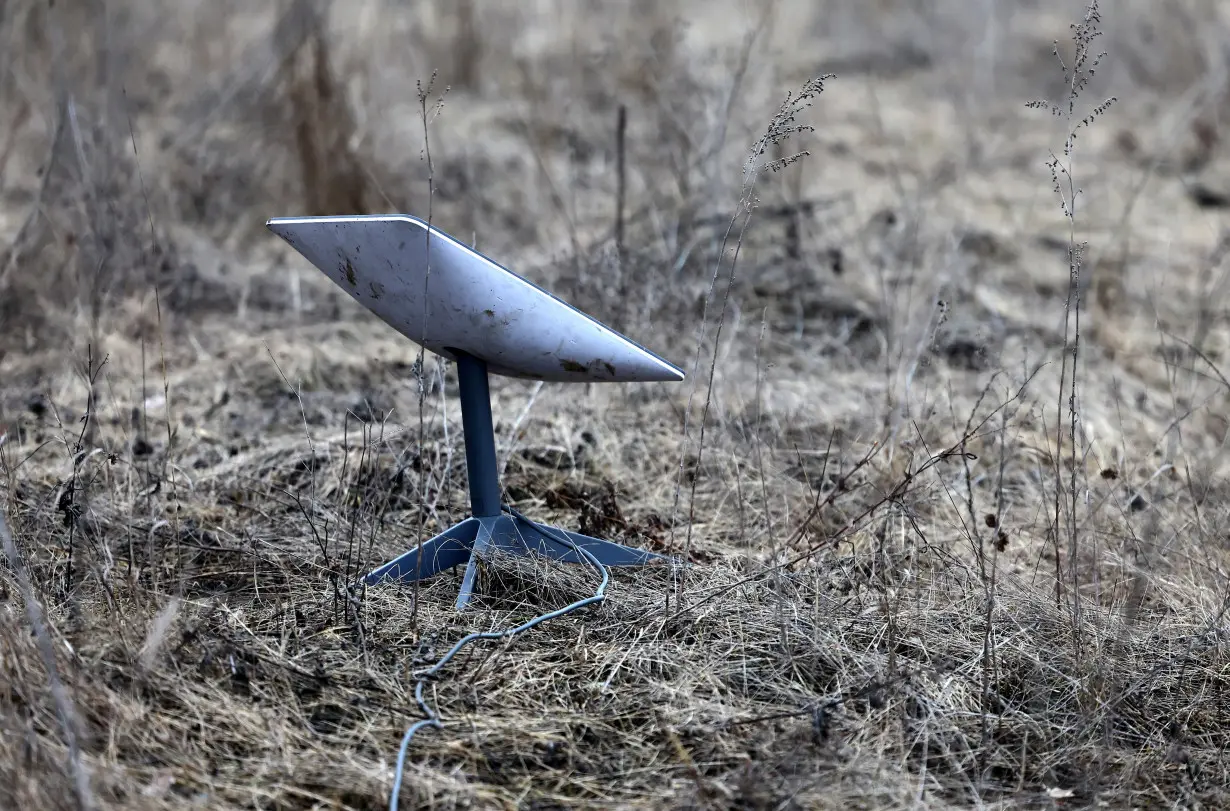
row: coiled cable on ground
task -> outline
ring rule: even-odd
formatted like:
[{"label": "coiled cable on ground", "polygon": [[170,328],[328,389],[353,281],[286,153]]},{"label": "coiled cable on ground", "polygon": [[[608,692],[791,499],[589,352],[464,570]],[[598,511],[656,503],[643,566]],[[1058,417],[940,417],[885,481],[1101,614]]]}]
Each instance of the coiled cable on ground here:
[{"label": "coiled cable on ground", "polygon": [[601,573],[601,582],[592,596],[579,600],[561,608],[540,615],[520,625],[500,631],[471,633],[460,640],[432,666],[418,675],[415,690],[415,701],[425,717],[410,726],[403,737],[397,758],[393,789],[390,799],[389,811],[397,811],[401,786],[404,776],[405,759],[412,739],[421,730],[427,727],[442,728],[442,722],[438,715],[427,703],[424,697],[424,690],[428,681],[445,667],[451,659],[467,645],[480,640],[495,640],[506,639],[531,629],[544,622],[573,612],[583,607],[603,601],[609,580],[609,570],[594,555],[571,540],[563,533],[537,523],[508,506],[504,506],[504,510],[517,520],[528,524],[549,537],[573,549]]}]

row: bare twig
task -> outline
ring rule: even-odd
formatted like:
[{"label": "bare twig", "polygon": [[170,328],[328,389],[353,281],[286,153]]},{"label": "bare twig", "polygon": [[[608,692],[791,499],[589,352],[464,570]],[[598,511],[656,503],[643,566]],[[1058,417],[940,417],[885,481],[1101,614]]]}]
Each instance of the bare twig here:
[{"label": "bare twig", "polygon": [[51,693],[68,750],[68,766],[73,779],[74,794],[79,810],[86,811],[95,807],[95,802],[78,741],[79,736],[77,715],[68,692],[60,677],[51,637],[44,618],[42,607],[36,595],[23,560],[10,531],[4,515],[0,512],[0,537],[6,557],[17,578],[29,622],[34,633],[49,682]]}]

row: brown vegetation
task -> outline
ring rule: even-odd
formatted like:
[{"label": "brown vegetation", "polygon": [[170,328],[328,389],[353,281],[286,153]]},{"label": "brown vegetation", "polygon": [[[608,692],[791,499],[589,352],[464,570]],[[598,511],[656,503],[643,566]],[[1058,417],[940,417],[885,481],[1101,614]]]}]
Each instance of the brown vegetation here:
[{"label": "brown vegetation", "polygon": [[[466,511],[464,460],[451,368],[392,333],[262,227],[271,215],[401,210],[422,216],[688,368],[685,384],[574,387],[493,381],[506,498],[531,516],[692,560],[692,569],[616,571],[605,601],[502,642],[467,647],[426,689],[443,722],[410,742],[401,808],[1216,808],[1230,806],[1230,609],[1229,369],[1228,8],[1212,0],[1127,0],[1090,19],[1079,2],[773,2],[750,17],[747,3],[347,2],[108,4],[14,0],[0,5],[0,731],[0,808],[387,808],[402,734],[416,720],[415,677],[470,631],[499,630],[591,593],[598,577],[587,567],[491,560],[472,611],[452,612],[458,572],[413,588],[354,589],[356,577]],[[781,117],[783,97],[830,73],[808,107]]]}]

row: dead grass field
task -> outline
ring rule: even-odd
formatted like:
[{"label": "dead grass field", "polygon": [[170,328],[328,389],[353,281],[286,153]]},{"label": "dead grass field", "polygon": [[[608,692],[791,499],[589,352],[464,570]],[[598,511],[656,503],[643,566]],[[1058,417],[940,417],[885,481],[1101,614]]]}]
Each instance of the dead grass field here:
[{"label": "dead grass field", "polygon": [[[506,499],[531,517],[691,559],[694,568],[614,571],[606,601],[507,640],[467,647],[426,690],[443,723],[410,741],[399,806],[425,809],[1230,808],[1230,379],[1229,7],[1215,0],[1126,0],[1106,5],[1093,52],[1108,52],[1075,104],[1075,121],[1115,96],[1063,156],[1070,121],[1026,102],[1068,103],[1052,42],[1072,66],[1077,0],[779,0],[775,2],[383,2],[249,4],[223,0],[117,4],[0,2],[0,483],[9,534],[0,575],[0,808],[386,809],[402,734],[418,718],[414,678],[467,632],[503,629],[593,592],[592,569],[491,560],[472,611],[452,612],[459,571],[411,588],[354,589],[357,576],[466,514],[464,458],[452,370],[380,324],[262,226],[270,215],[403,211],[425,217],[688,369],[682,385],[547,386],[492,380]],[[787,94],[830,73],[791,133],[748,163]],[[1054,152],[1082,192],[1067,218],[1047,163]],[[626,108],[622,218],[616,121]]]}]

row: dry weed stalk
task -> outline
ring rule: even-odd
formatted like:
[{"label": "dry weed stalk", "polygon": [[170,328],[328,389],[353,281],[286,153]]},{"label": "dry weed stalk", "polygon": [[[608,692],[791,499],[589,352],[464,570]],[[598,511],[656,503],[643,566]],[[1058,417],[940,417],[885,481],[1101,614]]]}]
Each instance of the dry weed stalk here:
[{"label": "dry weed stalk", "polygon": [[[693,380],[700,367],[700,359],[706,343],[709,309],[721,273],[732,231],[739,225],[715,332],[704,403],[700,417],[699,434],[690,482],[688,526],[681,556],[686,563],[690,558],[693,526],[695,519],[696,487],[700,476],[705,433],[716,377],[721,334],[735,280],[739,254],[747,228],[757,204],[756,185],[765,171],[775,172],[802,159],[809,154],[805,151],[774,159],[765,158],[777,145],[800,133],[812,131],[812,126],[797,123],[797,118],[823,91],[825,81],[834,76],[824,75],[806,81],[797,93],[788,92],[765,132],[753,146],[744,166],[744,180],[740,199],[722,237],[714,263],[713,271],[703,303],[692,370]],[[671,531],[673,546],[675,521],[688,457],[690,419],[697,386],[693,385],[690,390],[683,421],[684,442],[681,449],[672,514]],[[681,574],[678,584],[678,605],[683,608],[684,578]]]},{"label": "dry weed stalk", "polygon": [[10,531],[4,514],[0,511],[0,542],[9,565],[16,576],[27,617],[36,640],[68,752],[68,770],[71,775],[78,811],[91,811],[96,805],[79,743],[80,736],[78,715],[67,689],[60,676],[52,641],[41,605],[20,552]]},{"label": "dry weed stalk", "polygon": [[[1067,552],[1073,631],[1078,648],[1081,605],[1079,556],[1081,549],[1078,522],[1078,466],[1084,468],[1078,456],[1081,435],[1078,396],[1078,366],[1080,341],[1081,275],[1086,242],[1077,240],[1077,201],[1081,191],[1075,176],[1074,160],[1078,135],[1114,105],[1117,99],[1111,96],[1083,114],[1077,110],[1077,103],[1106,54],[1092,50],[1101,34],[1099,26],[1102,21],[1098,0],[1090,0],[1081,22],[1072,26],[1073,56],[1071,66],[1062,59],[1057,41],[1052,49],[1063,75],[1067,95],[1062,102],[1033,101],[1027,107],[1047,110],[1064,121],[1066,133],[1061,156],[1052,152],[1047,163],[1055,192],[1068,227],[1068,288],[1064,306],[1063,339],[1057,409],[1057,417],[1062,418],[1066,401],[1070,442],[1066,518]],[[1062,426],[1056,425],[1055,490],[1051,531],[1056,562],[1055,595],[1057,603],[1063,599],[1062,555],[1059,547],[1064,440]]]},{"label": "dry weed stalk", "polygon": [[[438,75],[434,71],[425,89],[420,79],[416,85],[420,124],[423,132],[423,159],[426,163],[428,188],[426,262],[424,281],[422,324],[424,331],[419,347],[413,371],[417,386],[417,397],[419,429],[417,454],[419,459],[425,458],[426,429],[425,424],[425,403],[428,390],[425,366],[425,346],[426,342],[428,289],[431,275],[431,249],[432,243],[433,205],[436,191],[434,165],[432,158],[429,126],[442,111],[448,89],[447,85],[429,108],[428,104]],[[417,558],[421,567],[426,513],[428,498],[426,489],[429,477],[423,476],[419,509]],[[414,616],[417,621],[420,592],[420,579],[416,578],[414,582]]]}]

